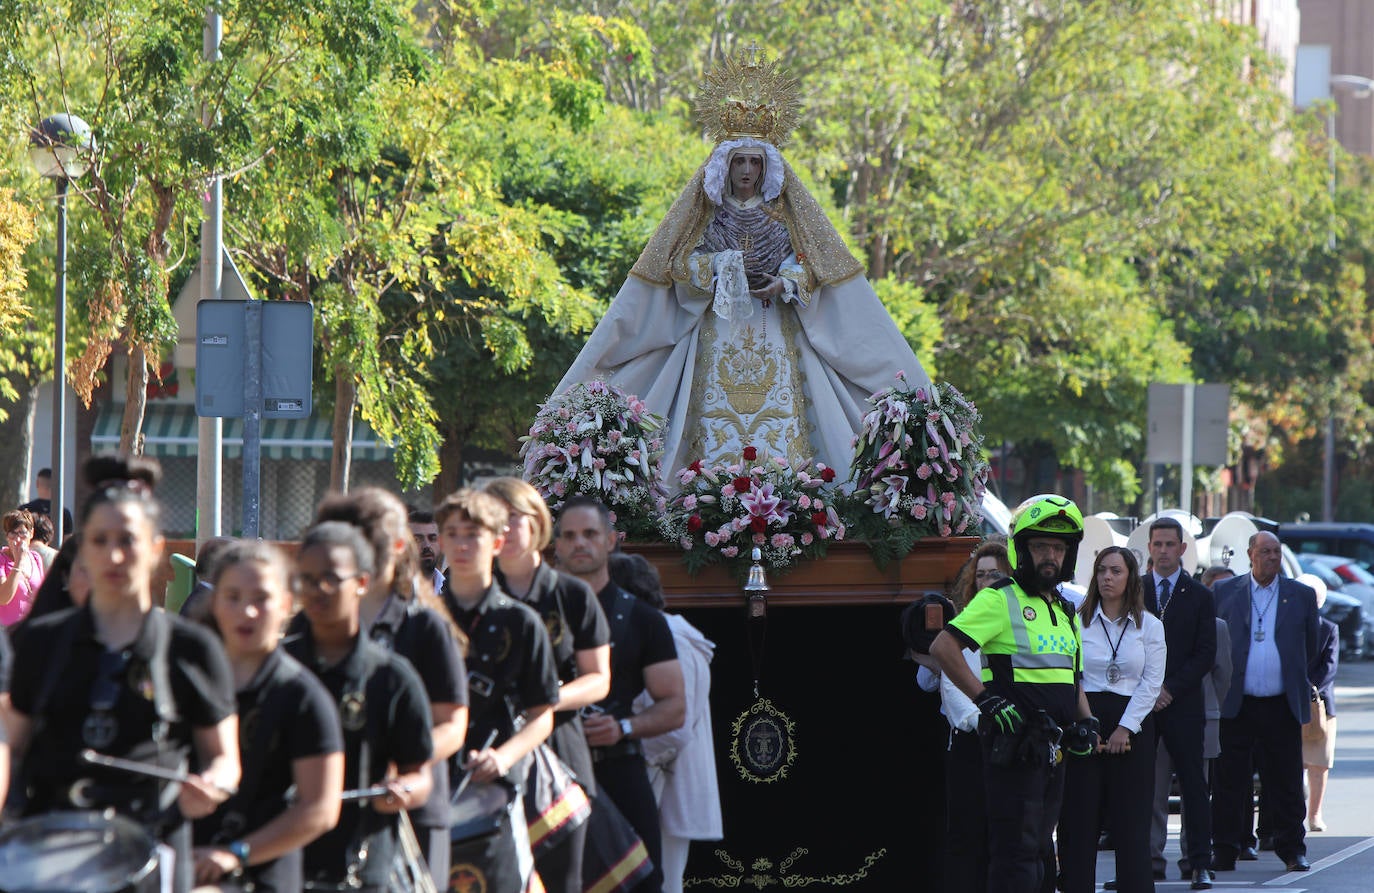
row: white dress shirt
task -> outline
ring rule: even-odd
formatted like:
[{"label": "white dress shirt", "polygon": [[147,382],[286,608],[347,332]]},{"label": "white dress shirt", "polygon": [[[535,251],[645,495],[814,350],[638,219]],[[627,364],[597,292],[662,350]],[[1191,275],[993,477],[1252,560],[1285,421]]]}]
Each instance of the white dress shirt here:
[{"label": "white dress shirt", "polygon": [[[1251,601],[1250,622],[1251,638],[1247,659],[1243,694],[1256,697],[1271,697],[1285,694],[1281,658],[1277,647],[1276,628],[1276,618],[1279,606],[1279,585],[1280,575],[1275,575],[1268,586],[1262,587],[1251,577],[1249,591]],[[1264,633],[1264,641],[1255,641],[1254,637],[1261,628]]]},{"label": "white dress shirt", "polygon": [[[1130,699],[1119,723],[1133,733],[1139,732],[1144,720],[1152,710],[1161,688],[1165,670],[1166,646],[1162,622],[1147,611],[1142,611],[1140,627],[1129,613],[1115,622],[1105,617],[1099,606],[1090,622],[1084,625],[1082,632],[1083,660],[1083,686],[1085,692],[1109,692],[1125,696]],[[1116,682],[1108,682],[1107,675],[1115,644],[1120,676]]]}]

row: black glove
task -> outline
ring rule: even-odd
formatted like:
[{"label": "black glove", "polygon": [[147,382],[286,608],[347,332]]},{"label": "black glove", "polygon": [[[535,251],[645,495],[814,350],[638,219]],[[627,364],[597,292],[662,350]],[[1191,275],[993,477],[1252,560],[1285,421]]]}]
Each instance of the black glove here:
[{"label": "black glove", "polygon": [[984,690],[973,702],[981,711],[980,732],[1013,736],[1019,733],[1024,725],[1024,720],[1014,703],[988,689]]},{"label": "black glove", "polygon": [[1099,744],[1100,723],[1096,718],[1091,716],[1084,719],[1080,719],[1065,730],[1062,741],[1063,749],[1073,756],[1084,757],[1094,754]]}]

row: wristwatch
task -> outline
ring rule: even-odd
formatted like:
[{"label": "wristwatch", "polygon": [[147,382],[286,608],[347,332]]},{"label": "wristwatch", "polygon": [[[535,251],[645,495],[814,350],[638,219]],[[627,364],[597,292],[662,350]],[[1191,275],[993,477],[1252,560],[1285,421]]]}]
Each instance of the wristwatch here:
[{"label": "wristwatch", "polygon": [[628,739],[632,737],[633,730],[630,718],[623,718],[619,720],[619,727],[623,738]]},{"label": "wristwatch", "polygon": [[225,849],[232,854],[239,862],[241,867],[246,867],[248,863],[250,855],[250,845],[245,841],[241,839],[230,842]]}]

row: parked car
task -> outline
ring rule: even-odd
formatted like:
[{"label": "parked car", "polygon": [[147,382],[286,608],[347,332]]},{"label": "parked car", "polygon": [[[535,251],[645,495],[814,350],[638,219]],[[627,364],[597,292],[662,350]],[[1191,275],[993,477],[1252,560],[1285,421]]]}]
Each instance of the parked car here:
[{"label": "parked car", "polygon": [[1374,523],[1312,522],[1308,523],[1281,525],[1278,532],[1281,542],[1290,547],[1296,554],[1311,553],[1343,556],[1356,559],[1368,567],[1374,566]]},{"label": "parked car", "polygon": [[[1343,556],[1334,556],[1311,553],[1302,553],[1297,556],[1303,572],[1314,574],[1327,585],[1327,599],[1321,614],[1341,626],[1341,622],[1329,614],[1333,595],[1356,599],[1360,603],[1361,625],[1364,631],[1359,654],[1351,650],[1356,638],[1346,627],[1342,627],[1341,659],[1374,659],[1374,585],[1352,581],[1342,575],[1341,570],[1355,561]],[[1343,616],[1349,626],[1354,622]]]}]

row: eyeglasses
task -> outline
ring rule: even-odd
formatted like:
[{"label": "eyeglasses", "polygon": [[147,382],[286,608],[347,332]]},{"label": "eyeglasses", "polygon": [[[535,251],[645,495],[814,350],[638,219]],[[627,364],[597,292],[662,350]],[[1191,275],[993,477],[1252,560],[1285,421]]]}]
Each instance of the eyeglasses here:
[{"label": "eyeglasses", "polygon": [[998,569],[980,569],[975,572],[974,579],[978,581],[988,580],[995,581],[1005,575]]},{"label": "eyeglasses", "polygon": [[337,592],[346,581],[358,578],[360,574],[355,572],[351,574],[342,576],[330,572],[316,577],[304,574],[297,574],[294,579],[298,588],[316,590],[323,592]]}]

